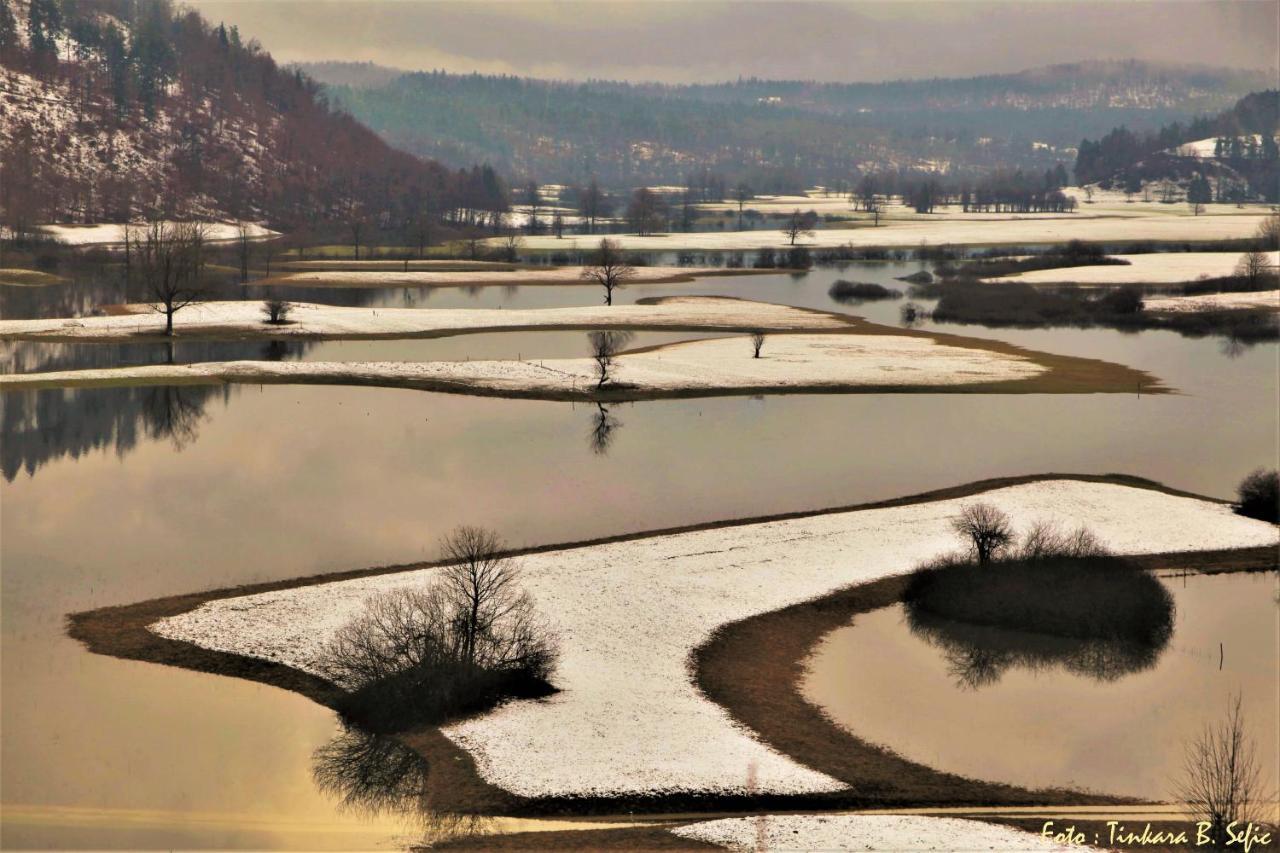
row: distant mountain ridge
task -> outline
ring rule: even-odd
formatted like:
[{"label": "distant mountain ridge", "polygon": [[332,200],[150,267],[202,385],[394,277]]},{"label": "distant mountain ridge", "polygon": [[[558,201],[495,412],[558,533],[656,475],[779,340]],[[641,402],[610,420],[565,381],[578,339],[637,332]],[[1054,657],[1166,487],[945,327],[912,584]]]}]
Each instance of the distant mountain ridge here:
[{"label": "distant mountain ridge", "polygon": [[561,183],[583,182],[593,174],[612,184],[680,183],[691,170],[710,169],[752,182],[758,189],[783,191],[812,183],[832,184],[869,170],[982,171],[1001,165],[1040,170],[1073,160],[1078,141],[1122,124],[1145,129],[1224,109],[1248,91],[1266,86],[1266,73],[1133,62],[1103,62],[1045,67],[1013,74],[966,78],[842,84],[745,79],[730,83],[687,85],[603,81],[563,82],[513,77],[420,72],[394,75],[394,69],[338,63],[300,66],[326,85],[332,100],[399,147],[452,164],[486,160],[514,178]]}]

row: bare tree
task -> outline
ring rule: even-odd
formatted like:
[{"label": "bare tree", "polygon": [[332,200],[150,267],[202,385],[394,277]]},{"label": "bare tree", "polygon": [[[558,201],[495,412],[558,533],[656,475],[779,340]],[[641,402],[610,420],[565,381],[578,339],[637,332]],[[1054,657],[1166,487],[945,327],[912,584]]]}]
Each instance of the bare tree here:
[{"label": "bare tree", "polygon": [[529,209],[529,217],[526,226],[529,234],[538,234],[541,229],[541,223],[538,217],[538,213],[541,206],[541,198],[540,189],[536,181],[531,180],[527,184],[525,190],[526,203]]},{"label": "bare tree", "polygon": [[249,272],[253,231],[249,222],[239,221],[236,225],[236,244],[239,262],[240,278],[241,284],[249,281]]},{"label": "bare tree", "polygon": [[458,606],[456,633],[460,642],[460,658],[470,665],[490,665],[497,649],[481,649],[482,638],[495,639],[497,626],[529,603],[527,597],[519,591],[517,570],[513,561],[505,555],[506,545],[496,533],[482,528],[462,526],[447,534],[441,541],[441,555],[449,564],[444,568],[441,582],[446,593]]},{"label": "bare tree", "polygon": [[1270,276],[1272,266],[1268,253],[1257,250],[1244,253],[1240,258],[1236,267],[1236,275],[1245,278],[1251,288],[1256,288]]},{"label": "bare tree", "polygon": [[606,200],[595,178],[592,178],[588,186],[579,193],[578,204],[579,212],[587,227],[588,233],[594,233],[596,223],[598,218],[606,214]]},{"label": "bare tree", "polygon": [[989,563],[996,555],[1013,541],[1013,531],[1008,515],[992,505],[985,503],[977,503],[964,506],[960,514],[952,520],[952,526],[956,533],[968,540],[971,549],[980,564]]},{"label": "bare tree", "polygon": [[204,263],[205,225],[197,222],[168,222],[156,220],[149,223],[143,230],[140,241],[136,245],[136,260],[144,290],[154,311],[166,316],[166,335],[173,335],[173,318],[176,312],[198,300],[205,294],[200,280]]},{"label": "bare tree", "polygon": [[645,236],[653,234],[660,226],[664,218],[666,205],[662,195],[646,187],[636,189],[627,207],[626,213],[627,217],[638,236]]},{"label": "bare tree", "polygon": [[1264,244],[1264,248],[1270,251],[1280,250],[1280,211],[1273,210],[1259,225],[1256,231],[1256,235]]},{"label": "bare tree", "polygon": [[632,332],[613,330],[607,331],[593,331],[588,334],[588,338],[592,352],[592,357],[596,363],[598,372],[597,381],[597,388],[601,388],[611,380],[610,372],[614,365],[616,356],[630,341],[634,337]]},{"label": "bare tree", "polygon": [[261,307],[261,311],[267,323],[274,325],[281,325],[285,323],[293,305],[289,302],[275,297],[264,299]]},{"label": "bare tree", "polygon": [[481,528],[460,527],[443,538],[441,545],[446,562],[434,582],[426,586],[397,589],[368,599],[364,612],[339,630],[320,661],[324,675],[349,693],[339,710],[380,730],[393,730],[434,721],[499,700],[513,690],[525,695],[551,677],[558,655],[556,638],[537,613],[532,598],[519,588],[517,568],[499,536]]},{"label": "bare tree", "polygon": [[362,241],[366,226],[366,216],[363,206],[357,203],[352,203],[348,212],[348,225],[353,247],[354,260],[359,260]]},{"label": "bare tree", "polygon": [[1248,736],[1242,709],[1242,696],[1237,693],[1229,698],[1226,716],[1216,724],[1208,723],[1198,737],[1187,745],[1184,756],[1184,774],[1176,789],[1177,796],[1186,803],[1189,811],[1195,819],[1209,824],[1208,832],[1217,847],[1227,846],[1227,829],[1233,822],[1242,823],[1255,817],[1253,812],[1264,798],[1261,773],[1255,742]]},{"label": "bare tree", "polygon": [[612,305],[612,296],[614,289],[620,286],[635,275],[634,269],[628,262],[618,243],[608,238],[602,238],[596,252],[593,264],[582,271],[581,278],[598,282],[605,289],[605,305]]},{"label": "bare tree", "polygon": [[753,350],[753,358],[760,358],[760,354],[766,338],[765,331],[758,330],[751,333],[751,339]]},{"label": "bare tree", "polygon": [[510,263],[516,263],[519,258],[519,253],[523,245],[523,239],[516,234],[512,233],[507,235],[503,240],[501,252],[504,260]]},{"label": "bare tree", "polygon": [[788,218],[782,230],[789,240],[789,245],[794,246],[799,236],[812,236],[815,223],[812,213],[802,213],[797,207]]},{"label": "bare tree", "polygon": [[743,230],[743,211],[745,203],[755,197],[751,187],[746,182],[740,182],[734,189],[732,195],[733,200],[738,203],[738,231]]}]

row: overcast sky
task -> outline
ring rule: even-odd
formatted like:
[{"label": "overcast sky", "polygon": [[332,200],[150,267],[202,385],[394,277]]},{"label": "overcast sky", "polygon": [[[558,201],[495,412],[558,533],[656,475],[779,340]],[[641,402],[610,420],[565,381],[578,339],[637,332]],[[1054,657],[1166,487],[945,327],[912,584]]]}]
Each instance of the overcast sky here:
[{"label": "overcast sky", "polygon": [[426,0],[188,0],[212,20],[237,24],[244,35],[258,38],[280,61],[363,60],[413,70],[441,68],[456,72],[506,73],[566,79],[598,78],[679,82],[732,80],[739,76],[854,81],[1010,72],[1047,64],[1093,59],[1134,58],[1275,70],[1280,3],[1270,0],[1156,0],[1142,3],[1131,0],[1022,0],[1018,2],[980,2],[976,0],[851,2],[691,2],[687,0],[615,0],[430,2]]}]

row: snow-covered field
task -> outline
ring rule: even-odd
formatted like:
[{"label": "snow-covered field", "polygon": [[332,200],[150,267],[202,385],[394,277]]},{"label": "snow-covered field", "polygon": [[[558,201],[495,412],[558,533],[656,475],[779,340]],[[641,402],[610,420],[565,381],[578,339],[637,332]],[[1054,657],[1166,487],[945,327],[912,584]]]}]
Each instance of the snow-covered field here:
[{"label": "snow-covered field", "polygon": [[[197,303],[174,314],[175,330],[180,334],[215,332],[276,338],[303,336],[347,336],[392,337],[513,328],[604,328],[695,329],[711,331],[844,329],[849,323],[842,316],[781,305],[720,297],[673,297],[649,304],[533,309],[456,309],[348,307],[295,302],[285,325],[265,323],[260,302],[240,301]],[[143,305],[128,306],[130,313],[73,319],[0,320],[0,339],[11,337],[108,340],[164,332],[164,316]]]},{"label": "snow-covered field", "polygon": [[[386,266],[367,270],[332,270],[291,272],[271,278],[267,283],[275,285],[315,287],[319,286],[350,287],[444,286],[500,285],[580,284],[599,287],[597,283],[582,277],[583,266],[546,267],[535,269],[435,270],[404,270]],[[666,266],[634,267],[633,273],[622,286],[647,283],[686,282],[702,276],[727,274],[725,270]],[[585,243],[578,247],[587,250],[593,248],[592,244]],[[729,274],[743,274],[744,270],[731,270]],[[253,282],[256,286],[265,282]]]},{"label": "snow-covered field", "polygon": [[[38,228],[63,243],[77,246],[100,245],[124,245],[126,224],[117,223],[103,223],[91,225],[43,225]],[[212,242],[224,242],[239,239],[239,226],[233,223],[209,222],[206,226],[206,239]],[[278,233],[255,223],[249,223],[247,227],[250,239],[261,240],[279,236]]]},{"label": "snow-covered field", "polygon": [[1177,313],[1234,310],[1252,310],[1263,309],[1280,312],[1280,290],[1252,292],[1238,292],[1152,298],[1144,299],[1144,307],[1146,311],[1157,312],[1173,312]]},{"label": "snow-covered field", "polygon": [[[1226,505],[1123,485],[1052,479],[1002,488],[971,498],[834,513],[661,536],[528,555],[520,558],[522,582],[560,634],[562,658],[555,682],[561,692],[543,700],[513,702],[477,718],[444,728],[445,735],[472,755],[483,779],[519,795],[610,795],[684,791],[741,792],[749,788],[764,794],[833,791],[842,782],[801,765],[763,744],[699,691],[689,669],[690,653],[719,626],[913,568],[917,563],[958,546],[949,522],[965,504],[981,499],[1006,511],[1019,531],[1040,520],[1089,528],[1118,553],[1170,552],[1276,545],[1276,527],[1236,515]],[[384,591],[432,582],[434,570],[424,569],[211,601],[190,612],[156,622],[151,629],[163,636],[320,673],[322,648],[338,628],[361,612],[365,599]]]},{"label": "snow-covered field", "polygon": [[[655,393],[743,391],[822,388],[870,391],[890,387],[938,388],[1033,378],[1047,370],[1030,359],[986,350],[938,344],[929,338],[886,335],[801,333],[770,335],[759,358],[753,358],[750,339],[742,336],[692,341],[619,355],[611,372],[611,389],[638,396]],[[558,398],[595,391],[597,370],[594,360],[582,358],[535,361],[335,362],[247,361],[125,367],[48,373],[0,375],[0,388],[90,386],[94,385],[241,382],[278,382],[376,385],[467,393]]]},{"label": "snow-covered field", "polygon": [[[987,279],[993,283],[1020,282],[1033,284],[1066,283],[1090,285],[1147,284],[1168,284],[1193,281],[1202,278],[1218,278],[1234,274],[1242,255],[1238,252],[1171,252],[1113,256],[1127,263],[1123,265],[1093,265],[1029,271]],[[1280,252],[1271,252],[1270,263],[1273,270],[1280,264]]]},{"label": "snow-covered field", "polygon": [[[1239,212],[1232,206],[1231,212],[1198,216],[1149,213],[1134,216],[1077,214],[1052,218],[1028,218],[987,221],[958,216],[916,221],[894,221],[879,227],[823,228],[799,239],[796,244],[812,247],[833,247],[849,244],[854,246],[917,247],[921,244],[992,245],[1059,243],[1075,239],[1098,242],[1214,240],[1252,237],[1265,215],[1262,211]],[[610,236],[627,250],[670,251],[682,249],[703,250],[748,250],[785,247],[788,239],[777,229],[739,231],[678,233],[642,237],[624,234]],[[588,250],[599,238],[534,236],[525,238],[526,249]]]},{"label": "snow-covered field", "polygon": [[814,815],[797,814],[731,818],[697,823],[669,830],[679,837],[711,843],[736,851],[981,851],[996,850],[1019,851],[1064,851],[1072,849],[1035,835],[1015,829],[972,820],[917,816],[840,814]]}]

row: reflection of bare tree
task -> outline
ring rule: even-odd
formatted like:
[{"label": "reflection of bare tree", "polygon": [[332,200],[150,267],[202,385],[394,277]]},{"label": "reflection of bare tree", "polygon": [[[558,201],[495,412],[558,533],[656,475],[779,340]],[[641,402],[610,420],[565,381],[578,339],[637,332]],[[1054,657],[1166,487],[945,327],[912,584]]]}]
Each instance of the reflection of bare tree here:
[{"label": "reflection of bare tree", "polygon": [[1009,669],[1016,667],[1036,672],[1047,672],[1057,668],[1102,682],[1113,682],[1127,675],[1143,671],[1155,665],[1168,643],[1172,632],[1154,634],[1145,642],[1111,636],[1091,638],[1061,637],[965,623],[940,618],[926,612],[908,607],[907,622],[912,632],[940,650],[957,685],[969,689],[977,689],[996,684]]},{"label": "reflection of bare tree", "polygon": [[623,425],[621,421],[611,414],[610,410],[602,403],[597,403],[597,410],[592,416],[592,429],[589,435],[589,443],[594,453],[598,455],[606,455],[614,436],[614,432]]},{"label": "reflection of bare tree", "polygon": [[180,451],[195,441],[198,436],[199,428],[206,417],[205,407],[208,397],[208,389],[189,386],[157,386],[142,389],[144,393],[143,407],[141,411],[142,422],[148,435],[155,439],[169,439],[175,449]]},{"label": "reflection of bare tree", "polygon": [[354,727],[344,727],[342,731],[313,754],[312,776],[321,791],[338,799],[341,808],[371,815],[397,815],[418,824],[427,843],[451,837],[480,834],[487,830],[492,820],[482,816],[432,812],[428,794],[429,765],[424,757],[395,737],[368,733]]},{"label": "reflection of bare tree", "polygon": [[343,731],[313,753],[313,778],[322,791],[338,798],[343,808],[374,814],[395,813],[426,813],[428,766],[426,759],[394,737],[367,733],[352,727],[345,727]]},{"label": "reflection of bare tree", "polygon": [[1234,360],[1240,357],[1252,346],[1252,342],[1242,339],[1234,334],[1228,334],[1219,342],[1219,349],[1222,355]]}]

